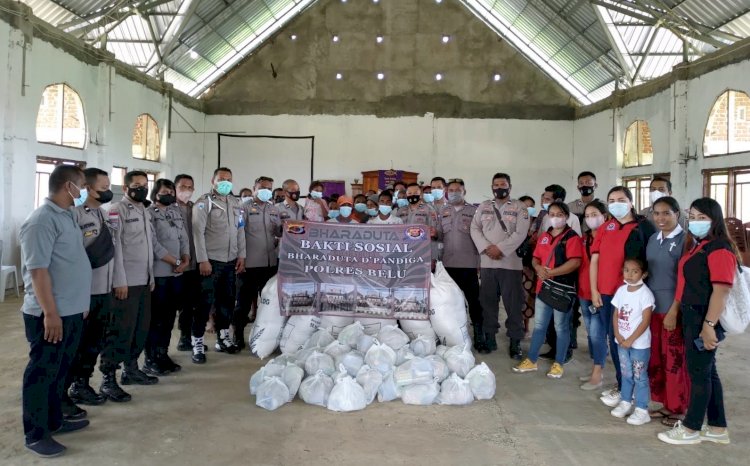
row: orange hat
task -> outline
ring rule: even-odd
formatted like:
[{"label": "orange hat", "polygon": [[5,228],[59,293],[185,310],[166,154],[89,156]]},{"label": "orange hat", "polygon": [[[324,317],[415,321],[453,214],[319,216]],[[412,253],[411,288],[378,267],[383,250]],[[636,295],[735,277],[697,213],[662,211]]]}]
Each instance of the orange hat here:
[{"label": "orange hat", "polygon": [[353,201],[352,197],[344,195],[343,195],[338,198],[337,203],[338,206],[342,206],[344,204],[348,204],[353,206]]}]

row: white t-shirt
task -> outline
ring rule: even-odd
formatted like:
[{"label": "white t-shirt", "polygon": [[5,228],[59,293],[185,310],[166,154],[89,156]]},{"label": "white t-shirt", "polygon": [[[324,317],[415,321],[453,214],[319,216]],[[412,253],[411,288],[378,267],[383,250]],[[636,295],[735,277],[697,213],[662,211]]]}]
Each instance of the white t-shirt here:
[{"label": "white t-shirt", "polygon": [[[643,311],[649,307],[653,308],[655,304],[655,299],[653,294],[649,288],[644,284],[637,290],[633,292],[628,291],[628,286],[626,283],[617,290],[612,300],[612,305],[616,309],[619,333],[625,339],[629,338],[636,330],[643,320]],[[632,348],[637,349],[646,349],[651,347],[651,335],[650,328],[647,328],[645,332],[633,343]]]},{"label": "white t-shirt", "polygon": [[373,224],[403,224],[402,219],[391,214],[387,219],[383,220],[378,216],[373,217],[367,222]]}]

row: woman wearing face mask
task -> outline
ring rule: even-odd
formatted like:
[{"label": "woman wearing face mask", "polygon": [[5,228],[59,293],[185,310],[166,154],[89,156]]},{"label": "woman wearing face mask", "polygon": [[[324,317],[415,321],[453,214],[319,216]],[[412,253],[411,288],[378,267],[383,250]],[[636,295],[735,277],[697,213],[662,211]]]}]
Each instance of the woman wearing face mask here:
[{"label": "woman wearing face mask", "polygon": [[308,196],[304,206],[304,218],[309,221],[318,222],[323,222],[328,219],[329,210],[326,202],[323,198],[324,185],[319,181],[313,181],[310,186]]},{"label": "woman wearing face mask", "polygon": [[606,325],[606,336],[609,340],[610,356],[616,371],[617,386],[605,392],[600,399],[606,405],[613,408],[620,403],[621,374],[617,347],[613,331],[612,306],[611,301],[617,289],[625,282],[622,273],[625,257],[637,257],[645,260],[646,244],[655,231],[651,223],[641,216],[637,215],[633,207],[633,195],[627,187],[617,186],[610,190],[607,197],[609,213],[614,217],[600,227],[591,247],[590,279],[592,304],[597,309],[602,325]]},{"label": "woman wearing face mask", "polygon": [[343,194],[337,199],[336,204],[337,210],[330,210],[329,213],[335,212],[338,214],[328,220],[328,223],[341,223],[350,224],[359,223],[353,215],[353,205],[354,203],[352,198]]},{"label": "woman wearing face mask", "polygon": [[153,203],[149,208],[151,215],[151,223],[153,234],[154,266],[155,287],[152,293],[152,312],[148,336],[145,348],[146,355],[143,371],[154,375],[163,375],[181,370],[181,366],[175,363],[167,354],[177,309],[182,291],[182,273],[190,263],[190,254],[189,241],[181,212],[176,205],[175,186],[171,180],[159,179],[155,183],[150,197]]},{"label": "woman wearing face mask", "polygon": [[363,194],[359,194],[354,197],[354,206],[353,217],[357,222],[362,223],[366,223],[369,218],[369,216],[366,211],[367,211],[367,197]]},{"label": "woman wearing face mask", "polygon": [[[525,298],[523,311],[524,323],[524,329],[527,336],[529,331],[528,324],[530,319],[534,317],[535,311],[534,307],[536,299],[535,287],[536,279],[536,274],[530,261],[525,261],[523,265],[523,285],[525,293]],[[536,244],[538,233],[538,225],[534,220],[537,216],[535,201],[529,195],[524,195],[518,199],[526,205],[531,220],[528,235],[529,241],[532,249]]]},{"label": "woman wearing face mask", "polygon": [[584,220],[586,227],[583,236],[583,252],[582,263],[579,271],[578,294],[582,314],[588,337],[589,354],[593,361],[592,374],[580,377],[580,381],[585,382],[580,388],[584,390],[596,390],[602,386],[602,371],[607,357],[606,327],[601,321],[596,308],[592,309],[590,278],[591,248],[600,228],[607,219],[607,208],[600,200],[594,200],[586,205],[584,209]]},{"label": "woman wearing face mask", "polygon": [[675,299],[680,306],[688,372],[691,384],[689,404],[683,421],[678,421],[672,430],[658,434],[658,438],[664,442],[679,445],[707,442],[726,444],[730,443],[724,407],[722,386],[716,367],[716,349],[725,335],[719,320],[724,311],[727,297],[734,282],[740,259],[736,246],[728,234],[720,205],[712,198],[699,198],[692,203],[689,212],[689,235],[687,239],[685,253],[678,263]]},{"label": "woman wearing face mask", "polygon": [[373,195],[367,198],[366,207],[367,207],[366,211],[367,217],[364,223],[370,222],[372,218],[376,217],[378,214],[378,195]]}]

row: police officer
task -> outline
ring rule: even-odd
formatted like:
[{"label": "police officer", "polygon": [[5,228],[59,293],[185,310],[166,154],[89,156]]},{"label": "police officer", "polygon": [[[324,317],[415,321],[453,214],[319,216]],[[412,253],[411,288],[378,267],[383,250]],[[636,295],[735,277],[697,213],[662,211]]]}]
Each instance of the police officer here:
[{"label": "police officer", "polygon": [[104,403],[108,398],[116,402],[125,402],[130,400],[131,396],[122,390],[114,377],[102,383],[101,394],[97,394],[89,384],[100,351],[112,358],[112,344],[107,344],[106,335],[111,332],[110,323],[119,321],[112,311],[115,255],[122,252],[115,248],[114,237],[101,206],[111,201],[113,197],[107,172],[96,168],[89,168],[84,171],[88,195],[85,204],[74,208],[74,217],[83,235],[83,242],[92,270],[92,280],[89,313],[84,322],[84,329],[78,352],[71,368],[72,381],[68,393],[73,402],[88,405],[98,405]]},{"label": "police officer", "polygon": [[244,236],[245,248],[247,255],[238,302],[233,314],[232,320],[235,341],[240,349],[245,347],[243,331],[248,322],[248,315],[253,301],[257,301],[257,297],[268,280],[276,274],[278,261],[277,245],[281,232],[280,216],[276,206],[271,203],[272,197],[273,179],[263,176],[256,180],[254,189],[255,195],[253,199],[243,205],[244,218]]},{"label": "police officer", "polygon": [[[643,216],[650,222],[654,229],[656,229],[653,212],[653,204],[660,198],[668,196],[672,196],[672,185],[671,181],[663,177],[656,176],[651,180],[649,190],[649,199],[650,205],[639,212],[639,215]],[[687,230],[688,226],[688,213],[684,211],[679,214],[678,224],[684,229]]]},{"label": "police officer", "polygon": [[[546,232],[551,226],[551,219],[546,214],[550,205],[554,202],[564,202],[567,193],[563,187],[557,184],[553,184],[546,187],[541,197],[543,210],[545,213],[541,223],[541,233]],[[581,225],[578,216],[574,215],[568,215],[567,225],[573,229],[577,233],[581,236]]]},{"label": "police officer", "polygon": [[244,271],[245,253],[246,249],[244,235],[244,213],[240,199],[232,195],[232,171],[225,167],[220,167],[215,170],[211,180],[212,191],[200,197],[193,207],[192,225],[197,260],[201,277],[201,298],[193,323],[191,342],[193,347],[192,362],[199,364],[206,363],[204,338],[205,328],[212,306],[216,308],[215,324],[218,331],[215,347],[218,352],[236,353],[238,349],[230,337],[228,329],[235,302],[235,284],[236,274]]},{"label": "police officer", "polygon": [[509,197],[512,186],[510,176],[504,173],[496,173],[492,180],[492,188],[494,199],[485,201],[477,209],[471,225],[471,235],[480,255],[481,275],[480,300],[483,310],[483,328],[485,335],[484,353],[488,353],[498,349],[495,335],[499,328],[499,298],[501,295],[508,317],[506,321],[507,335],[510,339],[509,354],[512,359],[523,359],[520,343],[524,336],[523,315],[522,259],[516,254],[516,250],[526,239],[530,224],[528,212],[524,203]]},{"label": "police officer", "polygon": [[144,373],[138,368],[138,357],[144,348],[148,333],[151,315],[151,292],[154,288],[153,259],[153,241],[150,214],[144,204],[147,200],[148,190],[148,182],[147,173],[140,171],[132,171],[125,174],[123,190],[126,194],[123,199],[112,204],[109,210],[110,225],[117,225],[118,232],[115,236],[115,246],[120,249],[121,254],[115,256],[114,284],[117,310],[121,318],[115,329],[116,338],[114,358],[104,357],[100,366],[106,378],[113,375],[119,362],[125,363],[120,380],[123,385],[137,384],[142,385],[152,385],[158,383],[158,378]]},{"label": "police officer", "polygon": [[479,284],[477,270],[479,266],[479,256],[471,236],[471,224],[477,208],[465,201],[466,190],[462,179],[454,178],[449,181],[447,188],[447,198],[448,204],[443,206],[439,212],[443,243],[442,261],[448,273],[463,292],[467,301],[474,332],[474,345],[477,352],[484,349],[484,336],[482,328],[482,310],[479,300]]},{"label": "police officer", "polygon": [[438,242],[442,237],[436,213],[433,208],[422,202],[421,189],[417,183],[410,183],[406,188],[406,198],[408,206],[397,210],[396,215],[402,220],[404,224],[420,224],[428,226],[432,240],[432,261],[438,260]]},{"label": "police officer", "polygon": [[279,213],[279,216],[282,223],[286,220],[302,220],[304,217],[304,211],[298,202],[300,195],[300,190],[299,185],[294,179],[288,179],[283,182],[282,187],[284,196],[283,201],[275,205],[275,206]]},{"label": "police officer", "polygon": [[594,193],[598,186],[595,173],[588,171],[583,171],[578,175],[577,188],[582,197],[568,203],[570,213],[577,216],[583,232],[585,232],[589,229],[584,220],[585,207],[591,202],[595,200]]},{"label": "police officer", "polygon": [[187,234],[189,243],[189,250],[190,260],[183,274],[183,287],[178,324],[181,334],[177,347],[177,351],[192,351],[191,338],[191,331],[195,310],[200,299],[200,290],[201,278],[197,268],[192,223],[192,213],[193,203],[191,199],[195,190],[193,177],[186,174],[180,174],[174,179],[177,201],[177,205],[180,211]]},{"label": "police officer", "polygon": [[431,189],[431,193],[433,198],[433,205],[438,213],[444,206],[448,204],[445,194],[446,186],[447,186],[446,181],[443,177],[437,176],[432,179],[430,185]]}]

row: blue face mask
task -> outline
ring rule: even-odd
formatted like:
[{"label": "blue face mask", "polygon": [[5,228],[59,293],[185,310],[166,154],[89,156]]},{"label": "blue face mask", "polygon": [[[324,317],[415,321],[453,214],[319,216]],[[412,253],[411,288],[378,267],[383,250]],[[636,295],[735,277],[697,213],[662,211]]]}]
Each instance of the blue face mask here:
[{"label": "blue face mask", "polygon": [[528,207],[527,209],[530,217],[537,217],[537,209],[534,207]]},{"label": "blue face mask", "polygon": [[340,215],[344,217],[349,217],[352,213],[352,207],[348,206],[341,206],[339,209]]},{"label": "blue face mask", "polygon": [[443,198],[444,196],[444,191],[443,189],[435,188],[436,189],[432,189],[431,193],[434,198],[434,200],[439,200]]},{"label": "blue face mask", "polygon": [[386,216],[390,214],[392,211],[392,207],[387,205],[379,205],[378,209],[381,214]]},{"label": "blue face mask", "polygon": [[75,208],[76,207],[82,206],[86,201],[88,197],[88,192],[86,188],[79,188],[76,186],[79,190],[79,197],[74,197],[69,191],[69,193],[73,198]]},{"label": "blue face mask", "polygon": [[309,197],[313,199],[322,199],[323,195],[323,193],[318,191],[313,191],[311,192]]},{"label": "blue face mask", "polygon": [[428,203],[432,203],[434,202],[434,198],[433,194],[429,193],[425,193],[423,196],[424,201]]},{"label": "blue face mask", "polygon": [[273,196],[273,192],[269,189],[268,189],[263,188],[258,190],[257,194],[257,198],[262,202],[268,202]]},{"label": "blue face mask", "polygon": [[710,230],[712,222],[708,220],[691,220],[688,225],[688,229],[692,235],[700,239],[705,238],[708,234]]},{"label": "blue face mask", "polygon": [[548,211],[551,204],[549,203],[543,203],[542,205],[542,209],[546,211]]},{"label": "blue face mask", "polygon": [[362,203],[356,203],[354,206],[355,210],[360,213],[365,212],[367,209],[366,204]]},{"label": "blue face mask", "polygon": [[398,199],[397,201],[397,205],[399,208],[403,208],[407,206],[408,206],[408,201],[405,199]]},{"label": "blue face mask", "polygon": [[339,210],[329,210],[328,213],[328,218],[332,219],[336,219],[339,215]]},{"label": "blue face mask", "polygon": [[378,210],[373,208],[367,209],[367,215],[368,215],[372,217],[376,216],[378,212]]},{"label": "blue face mask", "polygon": [[617,219],[621,219],[627,216],[630,211],[630,208],[628,204],[624,202],[616,202],[608,204],[608,208],[609,212]]},{"label": "blue face mask", "polygon": [[218,194],[222,196],[225,196],[231,193],[233,185],[231,181],[222,180],[217,183],[215,188]]}]

